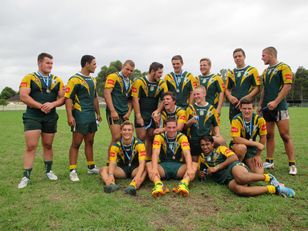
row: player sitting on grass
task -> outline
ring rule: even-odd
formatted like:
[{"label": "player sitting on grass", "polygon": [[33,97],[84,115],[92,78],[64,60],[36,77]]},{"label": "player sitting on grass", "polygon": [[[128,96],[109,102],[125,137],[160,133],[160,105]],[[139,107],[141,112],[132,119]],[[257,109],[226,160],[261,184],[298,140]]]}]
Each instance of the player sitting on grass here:
[{"label": "player sitting on grass", "polygon": [[[252,101],[244,99],[240,101],[240,105],[239,107],[241,112],[232,119],[231,126],[231,134],[232,140],[230,144],[230,148],[238,155],[239,160],[247,164],[251,171],[260,174],[264,173],[262,160],[261,157],[261,152],[264,148],[266,140],[267,129],[266,128],[266,123],[263,117],[254,113],[254,109]],[[257,142],[257,136],[261,137]]]},{"label": "player sitting on grass", "polygon": [[147,171],[148,171],[150,180],[154,182],[155,185],[152,192],[152,197],[159,197],[170,191],[162,184],[161,178],[165,179],[167,180],[171,178],[176,179],[182,179],[177,188],[172,189],[174,192],[183,196],[188,196],[189,192],[188,186],[190,181],[194,179],[197,168],[197,164],[193,166],[188,139],[185,135],[177,131],[177,122],[174,118],[166,119],[166,132],[161,134],[155,135],[153,143],[152,156],[152,162],[147,162]]},{"label": "player sitting on grass", "polygon": [[[203,136],[200,141],[202,152],[203,152],[199,158],[199,164],[198,168],[200,177],[205,177],[206,174],[211,175],[214,181],[220,184],[227,184],[230,190],[239,195],[244,196],[255,196],[267,193],[281,195],[285,197],[294,197],[295,193],[293,189],[285,187],[280,183],[277,180],[273,175],[269,174],[261,174],[249,172],[244,164],[238,161],[238,158],[236,154],[225,146],[219,146],[216,150],[214,147],[214,141],[212,136]],[[263,181],[270,184],[265,186],[249,186],[248,184],[259,181]]]},{"label": "player sitting on grass", "polygon": [[115,178],[133,178],[131,182],[124,192],[131,195],[136,195],[136,189],[138,189],[144,180],[146,176],[145,166],[146,154],[145,145],[138,139],[133,136],[134,129],[133,124],[129,121],[125,121],[121,126],[121,136],[120,140],[112,145],[110,149],[109,156],[109,166],[106,166],[100,169],[100,173],[103,181],[105,182],[106,186],[104,186],[104,192],[109,193],[113,192],[119,189],[119,185],[115,184]]}]

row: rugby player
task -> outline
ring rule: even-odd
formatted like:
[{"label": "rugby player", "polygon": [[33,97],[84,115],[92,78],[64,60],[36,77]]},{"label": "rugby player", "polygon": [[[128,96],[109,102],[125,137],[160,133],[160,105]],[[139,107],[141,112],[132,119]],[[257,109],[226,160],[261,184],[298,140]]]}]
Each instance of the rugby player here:
[{"label": "rugby player", "polygon": [[172,191],[183,196],[189,196],[189,182],[194,179],[197,168],[197,163],[193,165],[190,152],[190,149],[187,137],[183,134],[177,131],[177,121],[173,118],[169,118],[166,122],[166,132],[161,134],[155,135],[153,143],[152,154],[152,161],[147,163],[147,170],[151,181],[154,182],[154,187],[152,193],[152,197],[157,197],[162,196],[170,190],[162,183],[161,179],[182,179],[177,187]]},{"label": "rugby player", "polygon": [[30,181],[30,176],[33,166],[36,151],[40,136],[42,139],[43,152],[45,167],[45,171],[46,175],[49,180],[56,180],[59,178],[52,172],[53,156],[53,152],[52,145],[57,128],[58,115],[55,108],[64,104],[64,96],[63,83],[60,77],[50,74],[53,66],[53,58],[50,54],[44,53],[39,54],[37,59],[38,67],[38,71],[27,75],[23,78],[20,84],[20,100],[27,105],[26,111],[23,115],[24,132],[26,148],[24,155],[24,169],[23,176],[18,186],[19,189],[26,187]]},{"label": "rugby player", "polygon": [[[203,152],[199,158],[199,166],[198,164],[199,176],[202,178],[206,177],[206,175],[210,175],[216,183],[221,184],[226,184],[231,191],[239,195],[244,196],[255,196],[268,193],[280,195],[286,197],[294,197],[295,193],[293,189],[285,187],[283,184],[279,183],[273,175],[269,174],[262,174],[249,172],[244,164],[238,161],[236,154],[225,146],[220,146],[215,149],[214,146],[214,139],[210,136],[203,136],[200,141],[202,152]],[[269,184],[265,186],[250,186],[249,183],[259,182],[257,181],[263,181]]]},{"label": "rugby player", "polygon": [[262,53],[262,59],[265,65],[269,65],[262,74],[263,82],[263,87],[259,104],[259,111],[263,113],[263,116],[267,123],[267,142],[266,146],[267,154],[266,161],[264,164],[264,168],[270,168],[274,167],[275,136],[274,138],[275,130],[275,124],[277,125],[280,136],[284,144],[289,163],[289,174],[293,175],[297,175],[297,169],[295,163],[295,155],[293,142],[291,138],[289,126],[289,118],[288,107],[286,99],[287,94],[290,92],[293,80],[293,74],[291,68],[286,64],[277,60],[277,50],[273,47],[266,47]]},{"label": "rugby player", "polygon": [[236,48],[233,53],[233,56],[236,67],[231,72],[229,71],[227,75],[226,86],[225,94],[230,103],[229,113],[229,117],[230,123],[235,115],[240,114],[239,105],[240,101],[245,98],[253,101],[254,97],[260,92],[260,80],[258,72],[256,68],[245,64],[245,60],[246,56],[244,50],[240,48]]},{"label": "rugby player", "polygon": [[81,59],[81,71],[72,76],[69,80],[66,88],[65,97],[65,103],[67,115],[67,120],[68,124],[71,128],[72,134],[72,141],[69,152],[69,165],[70,172],[69,177],[71,181],[76,182],[80,180],[77,173],[77,163],[79,148],[84,140],[85,145],[85,153],[87,161],[88,170],[88,174],[98,174],[99,169],[96,166],[93,157],[93,146],[95,133],[97,130],[98,123],[101,122],[101,118],[98,99],[96,89],[96,82],[94,78],[89,75],[95,72],[96,66],[96,60],[94,56],[90,55],[84,55]]},{"label": "rugby player", "polygon": [[[263,117],[254,113],[254,109],[252,101],[247,99],[243,99],[240,103],[240,111],[242,112],[234,117],[231,123],[231,134],[232,140],[230,146],[237,155],[239,160],[247,164],[251,171],[253,172],[262,174],[264,172],[263,167],[261,156],[261,152],[264,148],[266,140],[267,129],[266,128],[266,123]],[[260,137],[259,141],[256,141],[258,135]]]},{"label": "rugby player", "polygon": [[115,191],[119,189],[119,185],[116,184],[115,179],[118,178],[133,178],[131,182],[124,192],[131,195],[136,195],[136,191],[140,186],[144,180],[146,176],[145,164],[146,156],[146,152],[144,143],[137,138],[133,137],[134,128],[132,123],[126,120],[121,126],[121,136],[120,140],[113,144],[110,149],[109,154],[109,166],[104,167],[100,169],[100,173],[103,181],[105,182],[104,190],[107,194]]}]

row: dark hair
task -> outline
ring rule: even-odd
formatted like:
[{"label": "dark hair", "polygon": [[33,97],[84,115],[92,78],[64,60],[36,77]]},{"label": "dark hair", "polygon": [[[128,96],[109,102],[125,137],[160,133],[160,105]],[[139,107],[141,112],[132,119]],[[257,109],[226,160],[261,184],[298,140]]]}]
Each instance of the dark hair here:
[{"label": "dark hair", "polygon": [[149,70],[149,74],[152,70],[155,71],[156,71],[160,69],[163,69],[163,64],[157,62],[154,62],[150,65]]},{"label": "dark hair", "polygon": [[53,56],[47,53],[43,53],[45,52],[41,53],[38,55],[37,61],[40,62],[41,61],[46,57],[50,59],[53,59]]},{"label": "dark hair", "polygon": [[175,101],[176,101],[176,96],[174,92],[169,91],[163,94],[163,98],[166,96],[171,96],[172,100]]},{"label": "dark hair", "polygon": [[177,123],[177,120],[175,118],[171,117],[169,118],[167,118],[165,122],[166,126],[167,124],[168,123],[173,122]]},{"label": "dark hair", "polygon": [[244,99],[240,100],[240,105],[247,104],[253,104],[253,101],[246,98],[242,98]]},{"label": "dark hair", "polygon": [[174,60],[180,60],[180,61],[183,65],[183,59],[181,55],[176,55],[172,57],[171,62]]},{"label": "dark hair", "polygon": [[233,55],[237,52],[241,52],[244,56],[245,58],[246,56],[244,50],[241,48],[237,48],[233,51]]},{"label": "dark hair", "polygon": [[83,68],[87,63],[90,64],[91,63],[94,58],[95,60],[95,57],[91,55],[84,55],[83,57],[82,55],[81,62],[81,67]]},{"label": "dark hair", "polygon": [[206,136],[202,136],[199,141],[200,142],[202,141],[200,140],[211,142],[209,143],[214,143],[214,141],[213,137],[209,135],[204,135]]}]

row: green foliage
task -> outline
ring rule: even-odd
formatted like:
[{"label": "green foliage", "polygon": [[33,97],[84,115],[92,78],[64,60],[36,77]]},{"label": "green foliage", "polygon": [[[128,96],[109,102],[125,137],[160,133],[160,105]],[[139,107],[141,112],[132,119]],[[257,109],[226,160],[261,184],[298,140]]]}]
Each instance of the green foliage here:
[{"label": "green foliage", "polygon": [[6,99],[6,100],[17,94],[13,89],[9,87],[5,87],[2,91],[0,97],[2,99]]},{"label": "green foliage", "polygon": [[0,98],[0,105],[6,106],[7,104],[8,106],[8,103],[6,99],[4,99]]},{"label": "green foliage", "polygon": [[308,101],[308,70],[301,66],[300,66],[294,75],[294,80],[293,84],[292,89],[287,98],[289,100],[304,100]]}]

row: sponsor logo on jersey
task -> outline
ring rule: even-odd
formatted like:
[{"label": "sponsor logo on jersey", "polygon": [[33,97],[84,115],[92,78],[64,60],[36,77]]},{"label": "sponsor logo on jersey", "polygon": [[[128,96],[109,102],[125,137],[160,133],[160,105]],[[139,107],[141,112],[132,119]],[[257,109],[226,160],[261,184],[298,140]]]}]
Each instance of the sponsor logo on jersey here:
[{"label": "sponsor logo on jersey", "polygon": [[261,130],[263,131],[267,130],[266,124],[264,124],[263,126],[262,124]]},{"label": "sponsor logo on jersey", "polygon": [[160,145],[160,142],[159,141],[155,141],[154,140],[153,145]]},{"label": "sponsor logo on jersey", "polygon": [[132,91],[133,93],[137,93],[137,88],[136,87],[132,87]]},{"label": "sponsor logo on jersey", "polygon": [[292,80],[292,75],[290,74],[286,74],[285,76],[286,80]]},{"label": "sponsor logo on jersey", "polygon": [[115,81],[112,79],[108,79],[107,82],[107,84],[114,85]]},{"label": "sponsor logo on jersey", "polygon": [[181,143],[183,147],[185,147],[189,146],[189,143],[185,141]]},{"label": "sponsor logo on jersey", "polygon": [[141,151],[140,154],[140,156],[146,156],[146,151]]},{"label": "sponsor logo on jersey", "polygon": [[114,152],[110,152],[109,156],[111,157],[115,157],[116,155],[116,153]]},{"label": "sponsor logo on jersey", "polygon": [[65,90],[66,93],[69,93],[70,92],[70,88],[68,87],[66,87]]},{"label": "sponsor logo on jersey", "polygon": [[231,130],[231,132],[238,132],[239,131],[237,127],[232,127]]},{"label": "sponsor logo on jersey", "polygon": [[27,82],[21,82],[20,87],[27,87]]}]

